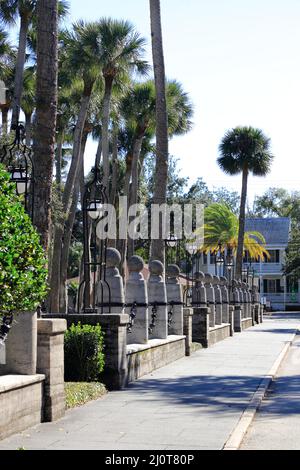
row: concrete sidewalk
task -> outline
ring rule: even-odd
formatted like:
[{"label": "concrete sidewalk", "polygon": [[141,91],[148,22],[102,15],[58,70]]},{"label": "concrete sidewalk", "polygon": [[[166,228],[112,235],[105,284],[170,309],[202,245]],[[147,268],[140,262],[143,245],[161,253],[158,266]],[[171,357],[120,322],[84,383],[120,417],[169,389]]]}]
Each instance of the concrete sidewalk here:
[{"label": "concrete sidewalk", "polygon": [[247,434],[241,447],[241,450],[300,450],[300,338],[298,335],[278,372],[276,380],[274,381],[255,418]]},{"label": "concrete sidewalk", "polygon": [[109,393],[105,398],[69,412],[61,422],[41,425],[1,442],[0,449],[14,449],[24,447],[28,449],[95,449],[118,450],[181,450],[222,449],[235,427],[264,376],[268,373],[286,344],[293,339],[296,330],[300,325],[300,317],[288,317],[284,314],[284,318],[267,319],[264,323],[226,340],[210,349],[197,351],[192,357],[182,359],[139,380],[124,391]]}]

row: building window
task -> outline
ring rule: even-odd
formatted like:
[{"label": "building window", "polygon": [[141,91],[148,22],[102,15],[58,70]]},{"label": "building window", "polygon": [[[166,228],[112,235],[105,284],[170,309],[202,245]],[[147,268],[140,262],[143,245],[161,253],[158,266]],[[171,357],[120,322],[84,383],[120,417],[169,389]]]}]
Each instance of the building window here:
[{"label": "building window", "polygon": [[208,263],[208,255],[204,253],[203,254],[203,265],[207,265]]},{"label": "building window", "polygon": [[215,265],[216,261],[216,254],[211,252],[210,255],[210,263],[211,265]]},{"label": "building window", "polygon": [[280,262],[280,250],[268,250],[270,257],[266,257],[268,256],[264,255],[264,262],[267,263],[275,263],[279,264]]},{"label": "building window", "polygon": [[267,294],[277,294],[282,293],[284,292],[284,288],[285,287],[281,286],[281,280],[279,279],[264,279],[264,293]]}]

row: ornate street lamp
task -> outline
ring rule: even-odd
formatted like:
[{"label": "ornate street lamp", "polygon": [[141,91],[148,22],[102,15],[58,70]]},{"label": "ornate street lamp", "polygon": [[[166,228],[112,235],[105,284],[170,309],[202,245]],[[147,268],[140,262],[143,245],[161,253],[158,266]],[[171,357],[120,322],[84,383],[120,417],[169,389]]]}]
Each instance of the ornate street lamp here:
[{"label": "ornate street lamp", "polygon": [[32,156],[32,149],[24,144],[25,136],[25,128],[23,124],[19,124],[17,128],[14,141],[10,144],[4,145],[0,153],[0,161],[5,167],[8,172],[11,176],[11,182],[15,184],[16,190],[16,194],[23,197],[24,205],[25,209],[31,218],[33,220],[34,196],[34,166]]},{"label": "ornate street lamp", "polygon": [[106,262],[107,240],[98,240],[96,231],[98,222],[105,216],[105,206],[108,202],[105,188],[102,183],[101,172],[97,166],[91,170],[93,177],[85,186],[82,211],[83,215],[83,251],[84,273],[83,280],[79,287],[78,300],[78,313],[81,309],[81,293],[83,292],[82,306],[83,313],[91,313],[96,312],[96,285],[99,286],[103,293],[104,288],[108,290],[110,298],[110,289],[106,279]]},{"label": "ornate street lamp", "polygon": [[216,256],[215,261],[215,274],[221,276],[225,273],[221,272],[225,270],[221,268],[224,268],[225,261],[224,257],[222,253],[222,246],[219,242],[219,250]]},{"label": "ornate street lamp", "polygon": [[[170,250],[171,252],[171,254],[176,247],[177,250],[178,244],[178,240],[176,236],[172,235],[171,234],[169,238],[165,240],[165,244],[167,249],[167,253],[166,257],[167,265],[169,262],[169,258],[168,254]],[[170,263],[171,262],[173,261],[173,256],[171,255]],[[177,253],[176,256],[177,258]]]}]

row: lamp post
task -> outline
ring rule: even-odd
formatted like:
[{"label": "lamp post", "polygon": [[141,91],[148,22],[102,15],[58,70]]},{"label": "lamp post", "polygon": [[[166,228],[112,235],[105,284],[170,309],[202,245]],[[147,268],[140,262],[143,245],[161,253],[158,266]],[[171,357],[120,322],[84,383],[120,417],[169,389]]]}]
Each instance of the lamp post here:
[{"label": "lamp post", "polygon": [[103,292],[104,284],[110,295],[110,291],[108,283],[106,281],[106,261],[107,239],[98,241],[96,231],[98,222],[105,216],[105,206],[108,202],[106,190],[101,181],[101,173],[99,167],[95,167],[91,170],[94,178],[85,185],[82,210],[83,216],[83,251],[84,277],[82,282],[79,287],[78,302],[78,312],[80,312],[81,300],[81,293],[83,288],[83,313],[91,313],[95,312],[96,306],[96,283],[99,283]]},{"label": "lamp post", "polygon": [[173,258],[172,255],[173,249],[177,247],[178,241],[177,237],[171,234],[169,238],[165,240],[165,244],[167,249],[167,257],[166,255],[167,264],[169,263],[169,259],[168,254],[170,250],[171,252],[171,257],[170,261],[172,262]]},{"label": "lamp post", "polygon": [[[219,242],[219,250],[216,256],[215,261],[215,272],[216,276],[222,276],[224,273],[224,266],[225,262],[224,257],[222,254],[222,246]],[[222,269],[223,267],[223,271]]]},{"label": "lamp post", "polygon": [[34,198],[34,165],[32,157],[32,149],[26,146],[24,142],[26,137],[25,132],[25,128],[23,124],[19,123],[16,129],[15,138],[11,144],[4,145],[0,153],[0,163],[4,165],[6,169],[11,176],[11,182],[15,184],[16,194],[23,197],[24,205],[25,209],[29,216],[33,219]]}]

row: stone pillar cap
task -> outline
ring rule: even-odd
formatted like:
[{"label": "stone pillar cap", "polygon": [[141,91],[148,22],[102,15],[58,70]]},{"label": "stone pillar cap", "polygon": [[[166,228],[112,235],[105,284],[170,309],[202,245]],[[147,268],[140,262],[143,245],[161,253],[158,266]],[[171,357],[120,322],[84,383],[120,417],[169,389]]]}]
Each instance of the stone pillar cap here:
[{"label": "stone pillar cap", "polygon": [[171,265],[169,265],[166,270],[166,274],[168,278],[178,278],[180,274],[180,269],[177,265],[173,264]]},{"label": "stone pillar cap", "polygon": [[196,281],[204,281],[205,277],[205,274],[202,272],[197,272],[196,271],[195,276]]},{"label": "stone pillar cap", "polygon": [[163,263],[158,260],[151,260],[149,264],[149,270],[151,275],[163,276],[164,268]]},{"label": "stone pillar cap", "polygon": [[121,261],[121,255],[117,249],[113,248],[108,248],[106,252],[106,265],[108,268],[112,268],[117,267],[120,265]]},{"label": "stone pillar cap", "polygon": [[138,273],[142,272],[145,266],[144,261],[140,256],[134,255],[136,256],[133,256],[129,259],[127,264],[129,272],[134,272]]}]

